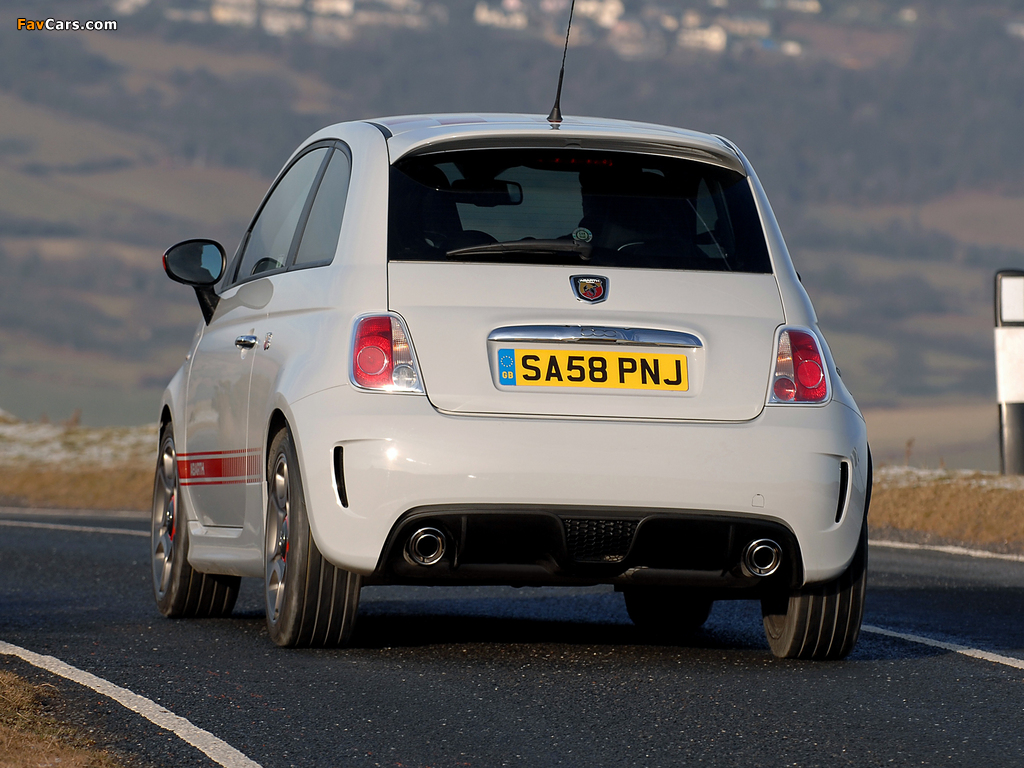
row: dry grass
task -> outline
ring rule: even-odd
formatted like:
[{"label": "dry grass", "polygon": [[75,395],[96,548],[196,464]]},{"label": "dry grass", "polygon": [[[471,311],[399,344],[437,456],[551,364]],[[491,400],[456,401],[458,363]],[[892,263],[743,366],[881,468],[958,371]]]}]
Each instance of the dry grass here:
[{"label": "dry grass", "polygon": [[889,532],[915,533],[992,550],[1020,553],[1024,552],[1024,478],[1006,477],[987,472],[927,470],[899,467],[886,467],[877,472],[870,513],[871,529]]},{"label": "dry grass", "polygon": [[21,422],[0,413],[0,506],[26,506],[77,509],[145,510],[150,508],[157,442],[157,424],[132,427],[86,428],[70,422],[63,425]]},{"label": "dry grass", "polygon": [[85,469],[65,470],[46,467],[0,467],[0,506],[21,506],[72,509],[121,510],[147,510],[151,506],[153,483],[153,467],[133,465],[98,469]]},{"label": "dry grass", "polygon": [[32,685],[10,672],[0,671],[0,765],[4,768],[36,768],[40,766],[60,766],[70,768],[117,768],[122,764],[105,752],[95,749],[87,737],[71,726],[60,723],[45,713],[47,703],[58,694],[51,686]]}]

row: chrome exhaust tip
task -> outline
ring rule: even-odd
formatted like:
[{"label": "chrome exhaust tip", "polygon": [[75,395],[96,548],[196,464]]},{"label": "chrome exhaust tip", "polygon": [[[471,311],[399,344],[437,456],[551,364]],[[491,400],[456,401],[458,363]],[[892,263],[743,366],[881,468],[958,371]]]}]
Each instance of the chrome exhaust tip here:
[{"label": "chrome exhaust tip", "polygon": [[445,533],[433,527],[425,527],[414,532],[408,541],[405,552],[406,558],[412,564],[423,566],[431,566],[439,562],[444,556],[447,547]]},{"label": "chrome exhaust tip", "polygon": [[742,565],[744,573],[750,576],[766,577],[775,573],[781,565],[782,557],[782,551],[780,545],[771,539],[759,539],[750,542],[743,551]]}]

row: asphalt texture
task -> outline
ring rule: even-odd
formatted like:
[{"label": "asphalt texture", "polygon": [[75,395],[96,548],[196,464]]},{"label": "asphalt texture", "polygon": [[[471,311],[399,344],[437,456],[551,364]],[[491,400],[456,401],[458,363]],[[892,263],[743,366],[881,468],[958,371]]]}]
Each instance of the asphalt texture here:
[{"label": "asphalt texture", "polygon": [[[246,579],[233,617],[221,620],[167,620],[157,612],[151,592],[148,539],[121,535],[0,526],[0,640],[51,655],[152,699],[231,744],[263,766],[391,766],[443,768],[450,766],[795,766],[955,765],[1018,766],[1024,764],[1024,671],[866,632],[850,657],[838,663],[778,661],[768,651],[756,602],[717,602],[706,626],[685,645],[652,644],[631,625],[620,596],[609,588],[561,589],[365,587],[354,646],[343,650],[282,650],[273,645],[265,630],[261,582]],[[870,556],[866,623],[1024,659],[1024,564],[873,547]],[[0,667],[54,685],[60,696],[59,713],[93,730],[99,744],[112,747],[137,765],[213,766],[207,756],[102,696],[2,655]],[[146,530],[143,520],[56,516],[6,510],[0,518]]]}]

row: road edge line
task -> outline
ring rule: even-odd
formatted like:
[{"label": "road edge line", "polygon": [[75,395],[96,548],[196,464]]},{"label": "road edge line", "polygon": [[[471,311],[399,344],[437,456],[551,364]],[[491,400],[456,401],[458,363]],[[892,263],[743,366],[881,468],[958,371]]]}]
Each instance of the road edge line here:
[{"label": "road edge line", "polygon": [[1017,669],[1024,670],[1024,660],[977,649],[958,644],[936,640],[931,638],[906,633],[898,632],[870,625],[862,625],[862,631],[874,634],[895,638],[914,643],[950,651],[970,657],[1008,666]]},{"label": "road edge line", "polygon": [[145,537],[149,538],[152,533],[145,531],[93,526],[84,526],[69,524],[57,524],[39,523],[27,521],[7,520],[0,519],[0,526],[79,532],[104,533]]},{"label": "road edge line", "polygon": [[1024,563],[1024,555],[1020,555],[990,552],[985,550],[980,550],[951,545],[929,545],[887,540],[881,540],[869,539],[869,545],[896,549],[933,551],[950,554],[986,559],[994,559]]},{"label": "road edge line", "polygon": [[114,700],[126,708],[140,715],[159,727],[172,732],[185,742],[198,749],[224,768],[262,768],[260,765],[238,750],[209,732],[196,726],[188,720],[168,710],[149,699],[111,682],[66,663],[55,657],[40,654],[0,640],[0,654],[15,656],[30,664],[87,687]]}]

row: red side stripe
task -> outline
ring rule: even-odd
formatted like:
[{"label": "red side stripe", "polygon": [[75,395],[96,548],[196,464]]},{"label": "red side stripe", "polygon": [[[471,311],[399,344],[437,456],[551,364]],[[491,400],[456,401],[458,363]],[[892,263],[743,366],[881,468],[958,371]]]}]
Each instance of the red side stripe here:
[{"label": "red side stripe", "polygon": [[213,485],[251,483],[262,483],[262,457],[259,448],[239,451],[198,452],[178,455],[178,471],[180,483],[184,485]]}]

